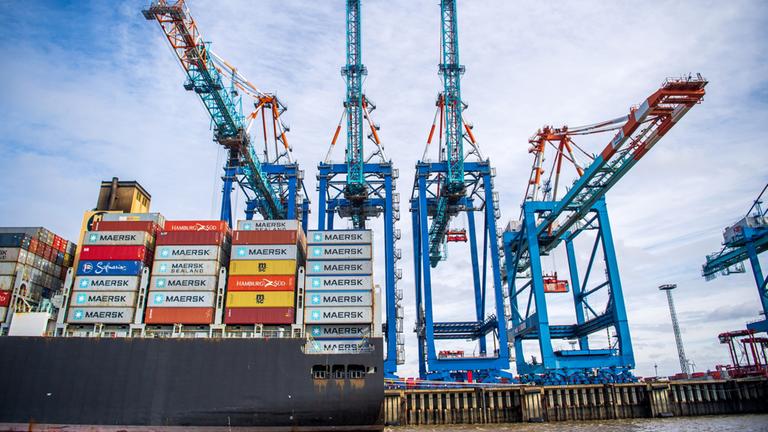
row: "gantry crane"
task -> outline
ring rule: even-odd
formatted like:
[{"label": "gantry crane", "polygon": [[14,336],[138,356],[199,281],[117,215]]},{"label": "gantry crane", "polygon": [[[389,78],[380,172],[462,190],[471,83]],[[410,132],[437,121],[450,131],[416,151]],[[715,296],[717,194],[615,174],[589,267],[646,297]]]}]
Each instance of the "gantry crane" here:
[{"label": "gantry crane", "polygon": [[[638,106],[631,108],[628,115],[583,127],[541,128],[529,141],[534,160],[519,220],[510,222],[503,236],[505,275],[508,285],[511,313],[509,339],[514,341],[517,371],[522,380],[550,384],[631,381],[634,358],[616,256],[604,196],[691,108],[703,100],[707,80],[697,75],[665,81],[660,88]],[[567,291],[570,286],[577,323],[569,325],[550,325],[547,307],[547,293]],[[544,270],[542,257],[553,254],[564,241],[570,277],[563,279]],[[574,141],[575,136],[598,134],[616,131],[614,136],[599,154],[590,154]],[[590,241],[579,236],[589,232],[594,236],[586,268],[581,272],[576,248]],[[574,167],[575,181],[566,189],[561,179],[563,160]],[[539,359],[526,360],[525,341],[538,342]],[[578,349],[555,351],[554,340],[578,341]],[[608,334],[607,349],[596,349],[597,334],[614,330],[614,335]],[[555,152],[546,181],[544,165],[548,148]],[[595,269],[600,255],[603,261],[603,269]],[[597,307],[598,302],[604,302],[604,308]]]},{"label": "gantry crane", "polygon": [[[418,339],[419,371],[421,378],[451,381],[471,380],[491,382],[507,378],[503,370],[509,368],[509,359],[497,238],[498,196],[493,190],[494,171],[489,160],[483,158],[470,126],[463,118],[463,111],[468,107],[461,99],[460,78],[465,69],[459,62],[458,32],[456,0],[441,0],[441,59],[439,70],[443,83],[442,91],[437,98],[437,109],[428,137],[424,154],[416,166],[416,173],[410,202],[412,215],[417,316],[415,329]],[[468,239],[473,274],[474,300],[474,321],[435,322],[433,306],[433,282],[432,269],[446,258],[446,243],[451,232],[451,241],[465,241],[460,231],[449,229],[449,222],[460,213],[467,215]],[[466,356],[463,350],[437,350],[436,340],[474,340],[479,348],[474,356]],[[486,314],[487,286],[489,272],[496,303],[491,314]],[[437,163],[427,158],[436,130],[439,142]],[[478,248],[475,213],[482,214],[482,249]],[[489,334],[495,347],[489,352],[487,344]],[[465,155],[465,141],[469,149]]]},{"label": "gantry crane", "polygon": [[[402,333],[402,291],[395,286],[403,273],[395,266],[402,253],[395,245],[402,235],[395,223],[400,219],[399,206],[399,194],[395,192],[395,183],[398,173],[384,152],[384,147],[378,135],[379,128],[370,117],[376,105],[363,94],[363,78],[368,72],[362,62],[361,37],[361,0],[346,0],[346,64],[340,71],[346,82],[346,95],[343,111],[324,161],[318,165],[318,230],[334,230],[334,220],[337,215],[342,219],[349,219],[354,229],[366,229],[368,220],[377,218],[383,214],[386,315],[384,330],[386,341],[385,376],[394,378],[398,364],[404,364],[404,341]],[[347,136],[346,163],[332,163],[331,158],[345,118]],[[375,150],[366,157],[364,144],[366,128],[371,132],[366,136],[374,145]]]},{"label": "gantry crane", "polygon": [[[227,150],[227,162],[224,169],[221,209],[221,219],[232,225],[232,203],[231,194],[236,183],[242,191],[246,200],[246,219],[252,219],[257,212],[265,219],[301,219],[306,231],[309,201],[303,186],[303,173],[292,157],[292,149],[286,137],[287,128],[280,119],[286,108],[276,95],[260,91],[235,68],[211,51],[210,43],[204,40],[184,0],[156,0],[142,13],[147,20],[157,21],[187,76],[184,88],[198,95],[211,118],[215,141]],[[262,155],[258,154],[250,133],[252,126],[257,123],[261,124],[264,147]],[[247,116],[243,113],[241,92],[254,100],[254,108]]]},{"label": "gantry crane", "polygon": [[706,262],[702,267],[702,274],[708,281],[714,279],[718,273],[724,275],[747,272],[743,263],[747,258],[750,262],[763,312],[764,319],[746,325],[748,329],[761,332],[768,332],[768,278],[764,277],[758,256],[768,249],[768,208],[762,209],[763,197],[768,189],[768,183],[763,189],[745,216],[739,221],[725,229],[723,235],[724,239],[723,246],[721,250],[706,257]]}]

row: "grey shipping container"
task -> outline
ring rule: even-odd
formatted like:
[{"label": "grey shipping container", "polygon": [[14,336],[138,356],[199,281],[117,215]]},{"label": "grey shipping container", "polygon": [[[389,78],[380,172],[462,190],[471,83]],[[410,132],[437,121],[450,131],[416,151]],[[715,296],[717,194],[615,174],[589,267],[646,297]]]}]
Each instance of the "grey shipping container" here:
[{"label": "grey shipping container", "polygon": [[134,307],[136,304],[136,292],[126,291],[78,291],[72,295],[70,307]]},{"label": "grey shipping container", "polygon": [[241,220],[237,222],[237,230],[250,231],[275,230],[299,230],[299,222],[296,220],[271,220],[267,221],[261,220]]},{"label": "grey shipping container", "polygon": [[305,298],[305,304],[312,307],[333,306],[372,306],[372,289],[365,291],[315,291],[308,293]]},{"label": "grey shipping container", "polygon": [[147,307],[214,307],[215,293],[203,291],[155,291],[149,293],[147,297]]},{"label": "grey shipping container", "polygon": [[308,233],[308,244],[368,244],[372,243],[372,234],[371,230],[344,230],[318,231],[310,230]]},{"label": "grey shipping container", "polygon": [[372,262],[369,260],[351,261],[353,260],[340,261],[312,260],[307,263],[307,275],[368,275],[372,274]]},{"label": "grey shipping container", "polygon": [[152,272],[153,275],[181,276],[208,276],[217,275],[221,266],[221,262],[211,260],[205,261],[158,261],[153,265]]},{"label": "grey shipping container", "polygon": [[74,324],[83,323],[128,324],[132,322],[134,312],[134,308],[130,307],[118,308],[92,308],[70,307],[67,318],[67,322]]},{"label": "grey shipping container", "polygon": [[79,276],[75,278],[74,289],[76,291],[82,290],[89,291],[133,291],[138,290],[140,278],[139,276]]},{"label": "grey shipping container", "polygon": [[172,246],[160,246],[156,248],[155,256],[155,260],[214,260],[218,261],[222,256],[226,255],[222,247],[214,245],[188,246]]},{"label": "grey shipping container", "polygon": [[357,338],[357,339],[370,337],[371,333],[371,324],[321,324],[319,325],[307,325],[306,330],[311,336],[313,338],[328,338],[332,339],[349,338]]},{"label": "grey shipping container", "polygon": [[231,260],[293,260],[297,259],[297,246],[293,245],[237,245],[233,248]]},{"label": "grey shipping container", "polygon": [[308,248],[308,256],[310,259],[345,260],[370,260],[372,257],[371,245],[310,245]]},{"label": "grey shipping container", "polygon": [[371,276],[307,276],[306,278],[305,291],[320,290],[356,290],[373,289],[373,280]]},{"label": "grey shipping container", "polygon": [[214,291],[217,287],[217,276],[152,276],[150,284],[150,290],[167,291],[175,290],[190,291]]},{"label": "grey shipping container", "polygon": [[316,323],[320,324],[347,323],[371,323],[372,319],[372,311],[371,307],[312,307],[307,305],[305,308],[305,321],[308,325]]}]

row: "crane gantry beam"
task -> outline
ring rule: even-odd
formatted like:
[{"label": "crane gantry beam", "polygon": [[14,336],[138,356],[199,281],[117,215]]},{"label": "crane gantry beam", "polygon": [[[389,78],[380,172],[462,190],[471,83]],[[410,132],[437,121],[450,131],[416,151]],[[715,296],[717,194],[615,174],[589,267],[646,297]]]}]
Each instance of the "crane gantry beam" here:
[{"label": "crane gantry beam", "polygon": [[[233,183],[239,183],[248,196],[251,192],[249,207],[255,209],[266,219],[282,219],[289,216],[280,193],[275,190],[273,182],[255,151],[248,133],[248,128],[259,112],[272,118],[275,141],[281,141],[290,163],[290,151],[285,134],[285,128],[279,121],[279,115],[286,109],[274,95],[261,92],[239,74],[236,69],[215,55],[203,38],[184,0],[156,0],[142,12],[145,18],[158,23],[187,76],[186,89],[197,94],[208,112],[213,123],[214,139],[229,151],[227,163],[221,213],[221,219],[232,223],[231,206],[229,196]],[[236,90],[246,92],[256,100],[254,113],[246,117],[242,111],[242,102]],[[225,73],[229,75],[232,85],[225,85]],[[276,154],[275,160],[266,162],[277,162],[280,156]],[[268,112],[263,109],[269,107]]]}]

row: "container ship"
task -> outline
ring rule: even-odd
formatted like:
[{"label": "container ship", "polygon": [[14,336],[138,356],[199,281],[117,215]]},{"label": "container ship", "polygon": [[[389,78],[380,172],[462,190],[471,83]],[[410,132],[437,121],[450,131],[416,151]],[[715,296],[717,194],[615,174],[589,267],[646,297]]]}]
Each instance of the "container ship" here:
[{"label": "container ship", "polygon": [[0,430],[27,430],[31,427],[93,430],[136,426],[154,429],[175,426],[189,428],[240,427],[275,430],[382,430],[383,354],[378,292],[374,287],[371,231],[303,231],[299,220],[242,220],[232,227],[221,221],[167,220],[159,213],[149,213],[149,195],[137,182],[104,182],[96,210],[85,212],[78,246],[43,228],[0,228],[0,301],[2,320],[0,368],[8,372],[0,375]]}]

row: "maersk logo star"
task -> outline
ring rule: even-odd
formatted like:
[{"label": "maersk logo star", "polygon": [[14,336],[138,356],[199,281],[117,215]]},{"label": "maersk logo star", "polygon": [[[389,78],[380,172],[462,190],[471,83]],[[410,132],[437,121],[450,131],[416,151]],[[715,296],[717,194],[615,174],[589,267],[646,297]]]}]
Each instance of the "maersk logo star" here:
[{"label": "maersk logo star", "polygon": [[320,304],[321,300],[320,295],[313,295],[311,299],[312,304]]},{"label": "maersk logo star", "polygon": [[165,285],[165,279],[157,279],[156,282],[156,287],[164,287]]},{"label": "maersk logo star", "polygon": [[321,284],[320,280],[316,279],[313,279],[312,282],[312,286],[315,287],[320,287],[321,285]]},{"label": "maersk logo star", "polygon": [[313,264],[313,271],[319,271],[321,270],[321,266],[318,264]]},{"label": "maersk logo star", "polygon": [[169,255],[169,250],[167,249],[163,249],[162,251],[161,249],[160,255],[163,257],[168,257]]},{"label": "maersk logo star", "polygon": [[318,311],[313,311],[311,314],[311,319],[315,320],[319,320],[320,318],[320,312]]},{"label": "maersk logo star", "polygon": [[74,319],[77,320],[78,320],[83,318],[83,311],[81,310],[76,310],[74,314]]},{"label": "maersk logo star", "polygon": [[98,237],[98,235],[96,234],[91,234],[89,237],[89,241],[93,242],[97,241]]},{"label": "maersk logo star", "polygon": [[321,241],[322,239],[322,235],[318,233],[315,233],[313,238],[315,242],[316,241]]},{"label": "maersk logo star", "polygon": [[246,248],[239,248],[238,251],[238,255],[241,256],[245,256],[246,254]]},{"label": "maersk logo star", "polygon": [[321,335],[321,331],[319,327],[314,327],[312,330],[313,337],[314,336],[319,336]]},{"label": "maersk logo star", "polygon": [[79,294],[77,297],[77,303],[84,303],[86,300],[86,295],[84,294]]},{"label": "maersk logo star", "polygon": [[167,270],[167,264],[161,264],[159,267],[159,271],[162,272],[166,272]]},{"label": "maersk logo star", "polygon": [[162,304],[164,300],[163,297],[163,295],[159,294],[154,296],[154,301],[157,304]]},{"label": "maersk logo star", "polygon": [[89,284],[89,280],[87,279],[81,279],[80,283],[80,287],[83,288],[87,288]]},{"label": "maersk logo star", "polygon": [[322,255],[322,249],[320,247],[316,247],[314,248],[313,249],[313,255],[318,256]]}]

